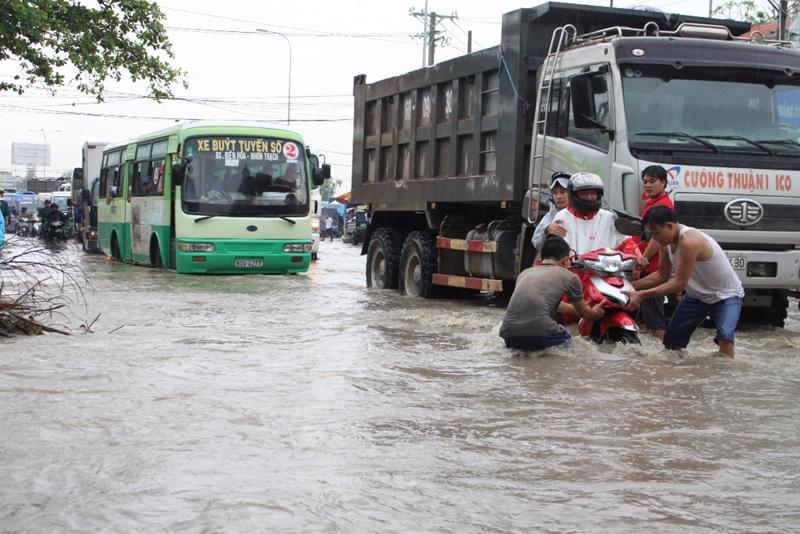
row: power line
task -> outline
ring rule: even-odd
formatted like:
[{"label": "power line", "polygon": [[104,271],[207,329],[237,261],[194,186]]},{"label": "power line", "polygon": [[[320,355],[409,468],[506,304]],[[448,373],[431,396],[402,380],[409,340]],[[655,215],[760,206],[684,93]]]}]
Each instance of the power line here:
[{"label": "power line", "polygon": [[[222,118],[188,117],[177,117],[130,115],[107,113],[97,113],[57,110],[33,108],[31,107],[13,106],[0,103],[0,108],[9,111],[40,114],[67,115],[74,116],[84,116],[106,118],[117,118],[141,120],[161,120],[174,122],[179,121],[202,120],[229,120]],[[296,122],[338,122],[353,121],[352,117],[345,118],[312,118],[296,119]],[[272,123],[279,121],[275,119],[248,119],[254,122],[265,122]]]},{"label": "power line", "polygon": [[[273,22],[259,21],[251,19],[244,19],[219,15],[220,14],[207,13],[164,6],[167,10],[212,18],[216,20],[224,20],[261,26],[269,30],[269,27],[293,30],[297,31],[304,32],[305,36],[334,37],[348,37],[355,38],[374,39],[367,33],[358,34],[335,32],[326,32],[300,27],[274,24]],[[407,31],[401,35],[408,35]]]}]

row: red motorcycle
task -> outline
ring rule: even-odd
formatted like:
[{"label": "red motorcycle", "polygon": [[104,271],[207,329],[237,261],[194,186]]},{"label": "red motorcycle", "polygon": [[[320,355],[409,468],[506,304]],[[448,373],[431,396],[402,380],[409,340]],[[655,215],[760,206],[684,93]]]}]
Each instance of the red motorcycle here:
[{"label": "red motorcycle", "polygon": [[[637,255],[619,250],[600,249],[576,257],[573,261],[573,271],[581,278],[586,304],[592,307],[602,302],[605,315],[599,320],[579,319],[578,329],[581,336],[589,337],[597,343],[610,342],[631,343],[640,344],[638,326],[632,314],[624,309],[629,299],[622,291],[634,291],[628,278],[637,266]],[[633,249],[623,243],[623,250]],[[573,323],[578,317],[569,316]]]}]

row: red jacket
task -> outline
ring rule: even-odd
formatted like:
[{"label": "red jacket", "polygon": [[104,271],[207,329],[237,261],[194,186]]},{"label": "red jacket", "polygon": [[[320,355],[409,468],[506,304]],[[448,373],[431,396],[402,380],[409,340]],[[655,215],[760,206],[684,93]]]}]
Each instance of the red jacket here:
[{"label": "red jacket", "polygon": [[[643,218],[651,208],[658,205],[662,205],[674,210],[674,205],[667,193],[666,192],[656,198],[651,198],[644,194],[643,194],[642,198],[647,200],[646,204],[641,213]],[[653,257],[649,259],[649,264],[641,269],[642,276],[648,275],[658,270],[659,258],[659,252],[657,251]],[[639,251],[643,254],[648,245],[649,241],[641,241],[639,245]]]}]

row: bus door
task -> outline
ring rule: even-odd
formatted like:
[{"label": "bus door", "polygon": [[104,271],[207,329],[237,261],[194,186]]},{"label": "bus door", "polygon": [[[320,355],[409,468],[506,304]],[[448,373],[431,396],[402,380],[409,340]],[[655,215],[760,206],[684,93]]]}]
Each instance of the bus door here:
[{"label": "bus door", "polygon": [[125,231],[127,204],[125,197],[122,158],[125,148],[104,154],[100,178],[99,193],[103,198],[98,205],[98,241],[102,251],[118,260],[124,259],[127,249],[127,232]]},{"label": "bus door", "polygon": [[165,197],[164,176],[167,140],[138,145],[136,153],[136,160],[128,166],[129,197],[128,204],[130,224],[129,233],[132,260],[138,263],[157,265],[161,263],[169,242],[169,204]]}]

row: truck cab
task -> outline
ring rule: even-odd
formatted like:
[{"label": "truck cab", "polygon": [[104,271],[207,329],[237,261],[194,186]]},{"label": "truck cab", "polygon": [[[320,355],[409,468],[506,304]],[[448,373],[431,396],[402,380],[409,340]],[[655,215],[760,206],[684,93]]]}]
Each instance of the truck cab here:
[{"label": "truck cab", "polygon": [[661,31],[655,24],[638,29],[613,27],[581,35],[563,29],[558,35],[561,47],[540,70],[536,130],[533,136],[530,166],[531,196],[545,193],[549,175],[556,170],[591,171],[605,178],[609,207],[637,214],[644,204],[641,171],[651,164],[664,166],[669,176],[668,190],[682,224],[700,229],[719,242],[746,289],[745,305],[761,312],[747,312],[748,318],[780,326],[786,317],[787,295],[800,291],[800,220],[793,216],[800,208],[800,125],[795,117],[796,104],[800,104],[800,54],[783,43],[736,39],[726,27],[684,23],[673,31]]}]

